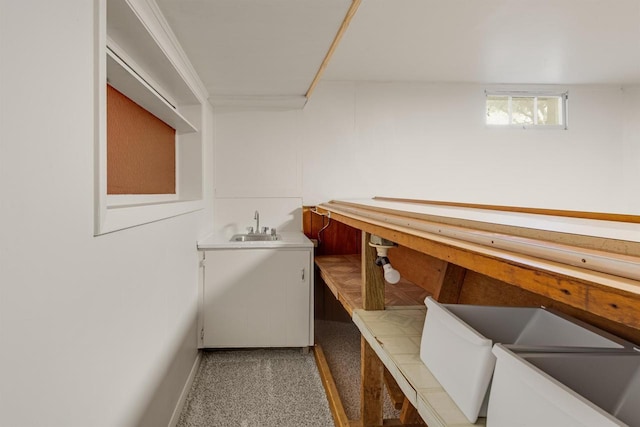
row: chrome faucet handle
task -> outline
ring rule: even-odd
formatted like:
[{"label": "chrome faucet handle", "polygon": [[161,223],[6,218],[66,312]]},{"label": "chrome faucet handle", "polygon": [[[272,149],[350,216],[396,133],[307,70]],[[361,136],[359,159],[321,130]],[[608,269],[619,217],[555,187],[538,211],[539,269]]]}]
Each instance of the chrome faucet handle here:
[{"label": "chrome faucet handle", "polygon": [[258,233],[260,232],[260,215],[258,210],[256,210],[254,214],[254,220],[256,220],[256,223],[255,232]]},{"label": "chrome faucet handle", "polygon": [[262,227],[261,233],[263,234],[267,234],[269,230],[269,227]]},{"label": "chrome faucet handle", "polygon": [[271,235],[274,236],[276,235],[276,228],[271,228]]},{"label": "chrome faucet handle", "polygon": [[250,227],[246,227],[246,229],[248,233],[248,234],[252,234],[254,233],[254,229],[253,226],[248,226]]}]

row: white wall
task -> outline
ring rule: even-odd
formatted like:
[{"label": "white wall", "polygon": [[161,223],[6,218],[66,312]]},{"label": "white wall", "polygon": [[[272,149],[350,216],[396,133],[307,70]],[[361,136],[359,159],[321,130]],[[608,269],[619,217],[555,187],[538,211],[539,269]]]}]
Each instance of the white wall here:
[{"label": "white wall", "polygon": [[[0,426],[166,426],[196,357],[196,312],[198,269],[196,239],[210,230],[212,190],[208,189],[206,210],[93,238],[94,180],[94,12],[93,1],[79,0],[26,2],[2,0],[0,19],[0,138],[0,250]],[[207,112],[207,138],[212,136],[212,112]],[[207,183],[213,181],[210,160],[206,166]],[[208,160],[214,157],[210,141],[205,149]]]},{"label": "white wall", "polygon": [[628,203],[630,207],[629,212],[640,213],[640,198],[638,188],[640,181],[640,85],[629,86],[624,88],[625,109],[626,109],[624,133],[623,139],[624,145],[624,181],[626,184],[626,191],[622,196]]},{"label": "white wall", "polygon": [[245,198],[217,198],[213,215],[216,230],[226,237],[230,237],[234,234],[247,232],[247,226],[255,228],[257,224],[254,215],[255,210],[259,211],[260,227],[276,228],[277,232],[302,230],[302,197],[297,197],[249,197]]},{"label": "white wall", "polygon": [[[633,207],[625,195],[638,190],[638,180],[625,180],[623,161],[630,148],[623,144],[625,121],[630,115],[625,109],[627,93],[615,86],[569,86],[569,131],[544,130],[492,129],[484,125],[484,86],[469,84],[416,84],[323,82],[302,112],[241,112],[218,114],[216,120],[225,133],[217,134],[217,163],[224,164],[258,150],[269,150],[269,159],[301,159],[303,203],[309,205],[337,198],[384,196],[594,211],[627,212]],[[271,174],[255,165],[260,172],[253,188],[253,195],[267,194],[286,177]],[[229,167],[218,172],[215,192],[230,190],[229,183],[243,182],[243,171]],[[637,128],[627,137],[628,145],[637,145]],[[298,179],[294,172],[287,172],[287,183]],[[249,158],[249,167],[259,160]]]},{"label": "white wall", "polygon": [[301,124],[302,110],[294,111],[262,112],[253,111],[237,112],[217,112],[216,115],[214,167],[215,173],[215,202],[214,221],[216,230],[227,235],[245,232],[247,226],[255,226],[254,211],[259,210],[261,217],[261,226],[275,227],[279,231],[302,231],[302,139],[303,131]]}]

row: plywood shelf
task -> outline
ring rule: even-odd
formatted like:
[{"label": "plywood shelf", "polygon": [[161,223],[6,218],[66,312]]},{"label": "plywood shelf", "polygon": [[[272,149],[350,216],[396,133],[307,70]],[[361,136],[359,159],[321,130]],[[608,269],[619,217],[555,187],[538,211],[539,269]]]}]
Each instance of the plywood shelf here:
[{"label": "plywood shelf", "polygon": [[197,128],[193,125],[184,117],[165,99],[152,87],[111,50],[107,48],[107,80],[109,84],[139,105],[170,126],[180,133],[184,133],[197,132]]},{"label": "plywood shelf", "polygon": [[[361,254],[353,255],[328,255],[315,257],[315,263],[319,270],[320,275],[333,294],[351,316],[354,310],[363,308],[362,295],[362,281]],[[431,293],[404,278],[398,284],[385,286],[385,306],[424,306],[424,299]]]}]

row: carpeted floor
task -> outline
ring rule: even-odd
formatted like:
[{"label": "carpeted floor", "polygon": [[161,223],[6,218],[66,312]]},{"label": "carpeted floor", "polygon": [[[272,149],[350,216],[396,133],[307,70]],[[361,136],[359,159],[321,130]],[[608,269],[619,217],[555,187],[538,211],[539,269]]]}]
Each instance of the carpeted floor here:
[{"label": "carpeted floor", "polygon": [[334,425],[312,352],[304,353],[299,349],[258,349],[254,350],[216,351],[203,352],[201,364],[179,420],[178,427],[289,427],[329,427]]},{"label": "carpeted floor", "polygon": [[[316,341],[321,345],[331,371],[348,419],[357,421],[360,417],[360,333],[357,327],[351,322],[341,322],[316,319],[315,324]],[[399,418],[400,412],[393,407],[385,388],[383,393],[384,401],[383,412],[384,418]]]}]

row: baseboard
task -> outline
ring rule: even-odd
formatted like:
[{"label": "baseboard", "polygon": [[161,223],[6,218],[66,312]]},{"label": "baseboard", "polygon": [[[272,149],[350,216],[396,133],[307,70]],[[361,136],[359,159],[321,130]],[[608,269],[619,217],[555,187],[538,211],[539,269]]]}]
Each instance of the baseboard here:
[{"label": "baseboard", "polygon": [[183,408],[196,375],[201,362],[201,353],[199,350],[189,375],[180,395],[179,399],[173,412],[171,418],[169,422],[168,427],[176,427],[180,417]]}]

